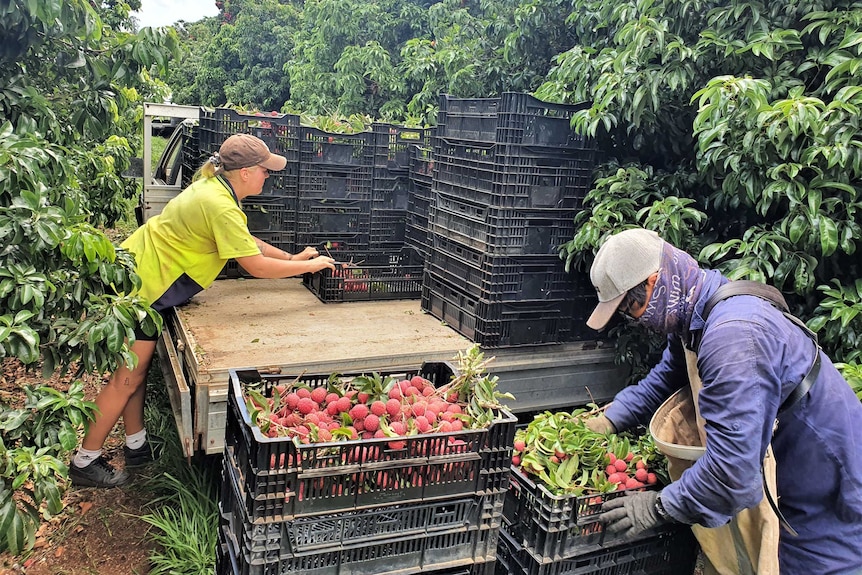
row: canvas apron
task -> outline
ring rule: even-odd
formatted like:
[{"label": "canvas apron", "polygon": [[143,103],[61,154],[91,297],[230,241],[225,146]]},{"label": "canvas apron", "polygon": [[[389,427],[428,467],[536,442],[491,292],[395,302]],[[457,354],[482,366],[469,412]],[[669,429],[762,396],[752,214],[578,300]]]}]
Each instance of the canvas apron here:
[{"label": "canvas apron", "polygon": [[[700,545],[704,555],[704,575],[779,575],[778,555],[779,521],[765,494],[758,506],[741,511],[726,525],[715,528],[707,528],[693,524],[692,530]],[[705,450],[705,432],[704,421],[700,415],[697,398],[702,385],[697,369],[695,352],[685,349],[690,385],[679,390],[660,407],[650,424],[650,430],[655,438],[658,447],[667,457],[669,474],[672,481],[676,481]],[[764,478],[771,494],[776,494],[776,466],[770,444],[763,462]]]}]

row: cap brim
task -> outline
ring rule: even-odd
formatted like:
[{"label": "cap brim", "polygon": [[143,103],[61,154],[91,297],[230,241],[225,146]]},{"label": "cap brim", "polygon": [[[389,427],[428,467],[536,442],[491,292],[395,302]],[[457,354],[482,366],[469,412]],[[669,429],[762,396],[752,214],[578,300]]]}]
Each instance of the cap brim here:
[{"label": "cap brim", "polygon": [[600,330],[604,328],[617,310],[619,306],[626,294],[626,291],[615,298],[606,302],[600,302],[596,307],[591,315],[586,322],[587,326],[595,330]]},{"label": "cap brim", "polygon": [[259,164],[261,166],[271,171],[280,171],[284,169],[286,165],[287,161],[286,157],[279,155],[271,153],[269,157],[264,161]]}]

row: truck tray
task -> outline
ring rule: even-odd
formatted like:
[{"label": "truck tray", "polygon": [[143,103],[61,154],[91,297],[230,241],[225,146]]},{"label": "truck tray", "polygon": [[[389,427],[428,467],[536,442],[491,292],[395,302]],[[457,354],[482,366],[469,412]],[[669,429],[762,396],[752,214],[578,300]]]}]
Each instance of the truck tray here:
[{"label": "truck tray", "polygon": [[[450,361],[473,343],[444,323],[421,311],[419,300],[358,301],[345,306],[325,304],[303,286],[300,278],[275,280],[251,279],[222,279],[165,317],[166,328],[159,344],[161,366],[171,389],[172,404],[186,455],[201,450],[208,454],[221,454],[224,447],[230,369],[254,368],[263,373],[323,373],[411,368],[428,361]],[[615,365],[612,345],[593,342],[574,343],[487,350],[486,357],[494,357],[488,372],[499,377],[499,389],[513,393],[517,399],[508,405],[513,413],[566,407],[610,400],[624,384],[627,367]]]}]

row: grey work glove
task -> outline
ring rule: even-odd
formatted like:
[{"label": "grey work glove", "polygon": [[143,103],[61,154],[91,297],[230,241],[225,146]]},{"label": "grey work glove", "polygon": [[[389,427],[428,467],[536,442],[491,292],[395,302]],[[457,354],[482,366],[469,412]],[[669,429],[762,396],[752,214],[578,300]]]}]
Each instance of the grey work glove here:
[{"label": "grey work glove", "polygon": [[600,414],[600,415],[584,420],[584,425],[593,432],[602,434],[615,433],[616,430],[613,424],[604,414]]},{"label": "grey work glove", "polygon": [[660,492],[654,491],[626,491],[624,496],[617,497],[602,504],[599,519],[609,533],[620,534],[625,538],[631,539],[637,537],[646,531],[673,521],[669,516],[660,514],[657,504]]}]

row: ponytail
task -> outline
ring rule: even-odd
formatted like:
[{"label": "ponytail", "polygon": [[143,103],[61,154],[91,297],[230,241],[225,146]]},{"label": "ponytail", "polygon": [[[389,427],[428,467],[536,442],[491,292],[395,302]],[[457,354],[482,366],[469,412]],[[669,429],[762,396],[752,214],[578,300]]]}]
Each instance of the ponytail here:
[{"label": "ponytail", "polygon": [[202,164],[193,176],[192,180],[193,182],[203,178],[207,179],[211,178],[224,171],[221,165],[221,160],[218,152],[216,152]]}]

